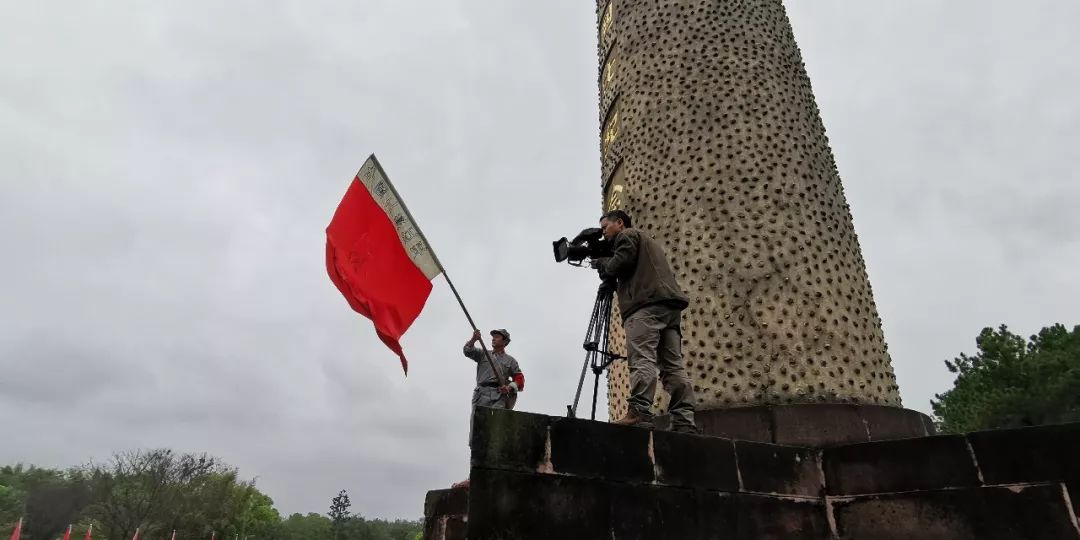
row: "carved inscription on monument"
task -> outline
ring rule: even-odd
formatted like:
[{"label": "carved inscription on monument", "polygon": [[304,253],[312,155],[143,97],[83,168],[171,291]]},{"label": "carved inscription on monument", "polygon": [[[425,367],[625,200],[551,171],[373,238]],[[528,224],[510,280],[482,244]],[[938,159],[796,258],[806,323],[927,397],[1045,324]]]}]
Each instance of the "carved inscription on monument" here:
[{"label": "carved inscription on monument", "polygon": [[617,66],[616,68],[617,60],[614,54],[608,56],[608,58],[603,69],[601,77],[602,85],[601,91],[606,94],[610,93],[613,87]]},{"label": "carved inscription on monument", "polygon": [[602,11],[602,15],[600,23],[600,30],[601,44],[608,38],[613,22],[613,10],[614,6],[612,1],[608,1]]}]

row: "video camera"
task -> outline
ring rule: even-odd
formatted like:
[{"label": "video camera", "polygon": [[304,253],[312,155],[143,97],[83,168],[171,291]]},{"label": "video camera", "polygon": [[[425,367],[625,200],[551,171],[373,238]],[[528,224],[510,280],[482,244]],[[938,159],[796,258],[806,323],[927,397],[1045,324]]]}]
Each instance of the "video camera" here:
[{"label": "video camera", "polygon": [[594,259],[612,256],[612,248],[611,243],[605,240],[601,228],[589,228],[583,230],[571,241],[564,237],[553,242],[554,257],[556,262],[566,261],[572,266],[582,266],[582,262],[587,258]]},{"label": "video camera", "polygon": [[[601,280],[583,346],[586,354],[572,405],[567,405],[568,417],[576,418],[578,405],[585,377],[590,366],[594,376],[591,417],[595,421],[600,375],[615,361],[626,357],[609,351],[609,337],[613,298],[617,284],[617,279],[598,270]],[[569,265],[582,267],[585,259],[593,260],[613,256],[612,242],[606,241],[600,228],[583,229],[572,241],[564,237],[552,242],[555,262],[567,261]]]}]

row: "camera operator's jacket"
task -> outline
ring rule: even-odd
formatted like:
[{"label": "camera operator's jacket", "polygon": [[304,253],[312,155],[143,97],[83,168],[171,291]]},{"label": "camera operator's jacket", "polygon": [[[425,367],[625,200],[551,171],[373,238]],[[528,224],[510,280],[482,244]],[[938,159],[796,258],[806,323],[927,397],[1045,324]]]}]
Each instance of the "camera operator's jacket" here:
[{"label": "camera operator's jacket", "polygon": [[689,298],[679,287],[673,271],[660,244],[648,235],[635,228],[627,228],[616,235],[613,241],[613,256],[601,261],[600,270],[604,275],[616,277],[618,282],[617,292],[620,314],[624,321],[637,310],[648,305],[661,304],[680,310],[689,306]]}]

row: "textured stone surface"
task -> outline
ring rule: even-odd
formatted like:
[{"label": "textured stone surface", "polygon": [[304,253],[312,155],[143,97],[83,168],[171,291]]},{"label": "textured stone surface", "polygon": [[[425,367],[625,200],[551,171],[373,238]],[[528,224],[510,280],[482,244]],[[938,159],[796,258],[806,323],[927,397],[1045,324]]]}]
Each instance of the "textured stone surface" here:
[{"label": "textured stone surface", "polygon": [[811,449],[742,441],[735,441],[736,455],[743,489],[747,491],[817,497],[822,495],[824,483],[819,452]]},{"label": "textured stone surface", "polygon": [[826,515],[822,502],[818,500],[738,494],[703,492],[700,496],[701,503],[699,507],[697,535],[682,538],[766,540],[824,540],[830,538]]},{"label": "textured stone surface", "polygon": [[915,437],[932,435],[936,433],[936,428],[930,418],[926,415],[913,410],[871,405],[859,406],[860,413],[866,425],[869,439],[873,441]]},{"label": "textured stone surface", "polygon": [[425,499],[424,514],[424,538],[431,540],[465,540],[465,521],[468,511],[468,503],[469,491],[463,488],[429,491]]},{"label": "textured stone surface", "polygon": [[[684,352],[700,409],[767,403],[802,402],[900,404],[897,386],[851,216],[804,66],[781,0],[598,0],[600,105],[603,206],[627,209],[639,227],[662,243],[692,304],[684,313]],[[625,412],[628,383],[626,364],[620,361],[609,373],[609,412],[615,419]],[[622,351],[624,339],[617,312],[612,327],[612,347]],[[664,392],[658,392],[657,408],[666,407]]]},{"label": "textured stone surface", "polygon": [[[483,410],[474,414],[474,441],[500,441],[510,433],[516,441],[534,441],[520,446],[499,443],[474,444],[467,503],[461,499],[466,490],[439,490],[429,493],[425,506],[425,526],[430,538],[460,538],[465,525],[471,538],[730,538],[734,539],[789,538],[1075,538],[1079,535],[1066,484],[1076,481],[1080,424],[862,443],[817,449],[654,431],[597,422],[499,410]],[[840,534],[831,536],[830,523],[835,525]],[[526,466],[539,459],[537,468]]]},{"label": "textured stone surface", "polygon": [[986,484],[1005,483],[1059,481],[1066,482],[1075,511],[1080,516],[1080,423],[1066,424],[972,433],[967,436]]},{"label": "textured stone surface", "polygon": [[848,495],[970,487],[974,487],[980,484],[977,470],[966,440],[962,436],[951,435],[858,444],[824,450],[824,468],[829,495]]},{"label": "textured stone surface", "polygon": [[467,514],[468,508],[468,490],[464,488],[433,490],[428,492],[425,500],[424,513],[425,517],[430,517],[444,515],[463,515]]},{"label": "textured stone surface", "polygon": [[730,409],[714,409],[695,412],[695,422],[702,430],[703,434],[734,439],[767,442],[773,442],[774,438],[772,428],[773,424],[772,411],[766,407],[743,407]]},{"label": "textured stone surface", "polygon": [[815,446],[829,444],[863,442],[869,440],[868,430],[856,406],[837,404],[818,404],[811,407],[794,406],[778,407],[773,409],[774,426],[774,442],[781,444]]},{"label": "textured stone surface", "polygon": [[604,478],[615,481],[638,482],[651,482],[654,478],[654,466],[649,453],[650,430],[585,420],[561,418],[553,419],[550,430],[551,461],[556,473]]},{"label": "textured stone surface", "polygon": [[857,498],[853,500],[831,502],[839,539],[907,540],[914,539],[983,540],[1053,539],[1080,539],[1074,516],[1066,505],[1061,485],[1024,486],[915,492]]},{"label": "textured stone surface", "polygon": [[547,416],[485,407],[474,407],[470,440],[473,465],[482,463],[486,466],[529,471],[536,471],[541,465],[545,458],[548,425],[551,419]]},{"label": "textured stone surface", "polygon": [[695,418],[704,435],[744,440],[813,447],[823,447],[870,441],[922,437],[935,433],[933,425],[927,416],[919,412],[890,406],[839,404],[789,404],[785,405],[763,405],[699,411]]},{"label": "textured stone surface", "polygon": [[727,538],[735,540],[786,539],[828,539],[828,526],[823,503],[819,500],[761,496],[666,487],[616,483],[570,476],[532,474],[497,470],[474,470],[471,487],[468,535],[470,539],[547,539],[561,538],[602,539],[666,539]]},{"label": "textured stone surface", "polygon": [[688,487],[728,491],[737,491],[739,487],[734,445],[731,440],[717,438],[658,431],[653,431],[653,451],[658,483]]},{"label": "textured stone surface", "polygon": [[470,478],[470,510],[468,522],[468,536],[469,540],[496,539],[503,540],[533,538],[611,538],[611,492],[609,483],[571,476],[545,475],[473,468]]},{"label": "textured stone surface", "polygon": [[611,537],[617,539],[673,539],[700,538],[697,512],[698,503],[693,490],[646,486],[612,486],[611,515]]}]

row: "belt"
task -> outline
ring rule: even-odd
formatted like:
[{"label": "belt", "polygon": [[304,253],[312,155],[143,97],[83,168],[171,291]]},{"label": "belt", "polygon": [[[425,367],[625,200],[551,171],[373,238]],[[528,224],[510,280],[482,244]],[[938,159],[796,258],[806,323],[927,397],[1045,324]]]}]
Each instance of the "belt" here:
[{"label": "belt", "polygon": [[484,383],[480,383],[476,386],[483,387],[488,387],[497,388],[501,386],[499,383],[495,382],[486,382]]}]

